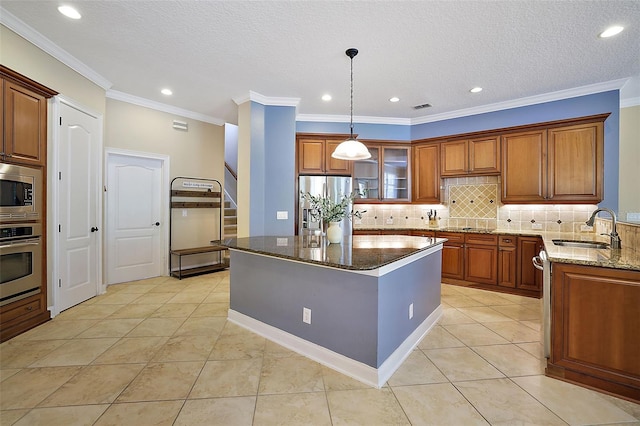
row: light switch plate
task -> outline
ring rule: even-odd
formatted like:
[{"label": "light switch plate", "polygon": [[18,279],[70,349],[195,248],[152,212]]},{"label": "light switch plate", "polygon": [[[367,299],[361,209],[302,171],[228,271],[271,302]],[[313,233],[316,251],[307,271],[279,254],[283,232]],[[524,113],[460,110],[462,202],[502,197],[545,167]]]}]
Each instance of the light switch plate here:
[{"label": "light switch plate", "polygon": [[287,220],[288,218],[288,211],[277,211],[277,220]]}]

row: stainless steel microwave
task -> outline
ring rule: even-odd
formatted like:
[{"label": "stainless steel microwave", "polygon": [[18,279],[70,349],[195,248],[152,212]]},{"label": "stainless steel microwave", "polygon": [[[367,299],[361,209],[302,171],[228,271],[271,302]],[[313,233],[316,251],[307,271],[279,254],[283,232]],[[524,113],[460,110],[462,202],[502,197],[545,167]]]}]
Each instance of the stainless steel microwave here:
[{"label": "stainless steel microwave", "polygon": [[4,163],[0,163],[0,221],[33,220],[41,220],[43,207],[42,203],[43,195],[43,185],[42,172],[40,169]]}]

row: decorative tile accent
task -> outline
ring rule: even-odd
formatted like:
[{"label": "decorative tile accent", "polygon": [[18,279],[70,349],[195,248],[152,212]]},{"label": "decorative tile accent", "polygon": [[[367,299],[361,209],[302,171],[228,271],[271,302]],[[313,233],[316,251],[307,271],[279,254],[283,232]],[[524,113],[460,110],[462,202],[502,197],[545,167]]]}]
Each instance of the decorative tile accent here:
[{"label": "decorative tile accent", "polygon": [[478,185],[453,185],[449,187],[449,196],[450,218],[468,218],[497,219],[498,203],[498,186],[495,184],[480,184]]}]

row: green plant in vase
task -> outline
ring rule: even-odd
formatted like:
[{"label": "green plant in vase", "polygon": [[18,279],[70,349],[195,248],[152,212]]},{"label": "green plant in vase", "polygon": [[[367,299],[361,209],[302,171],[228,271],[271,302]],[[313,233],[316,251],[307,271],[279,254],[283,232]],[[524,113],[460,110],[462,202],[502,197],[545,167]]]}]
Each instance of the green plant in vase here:
[{"label": "green plant in vase", "polygon": [[315,196],[308,192],[301,195],[301,199],[308,202],[310,206],[309,213],[312,219],[321,223],[324,231],[326,229],[326,225],[332,222],[339,222],[346,218],[352,219],[352,217],[361,218],[365,210],[360,211],[353,208],[349,209],[350,205],[353,206],[353,202],[358,194],[355,190],[349,195],[342,195],[337,202],[330,198],[321,196]]}]

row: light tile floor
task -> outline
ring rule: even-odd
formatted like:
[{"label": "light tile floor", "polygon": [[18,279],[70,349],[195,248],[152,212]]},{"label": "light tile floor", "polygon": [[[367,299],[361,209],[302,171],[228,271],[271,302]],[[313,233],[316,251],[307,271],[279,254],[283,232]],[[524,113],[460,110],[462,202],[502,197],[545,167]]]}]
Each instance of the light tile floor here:
[{"label": "light tile floor", "polygon": [[109,286],[107,293],[67,310],[53,320],[0,345],[0,425],[228,425],[400,425],[471,425],[475,424],[516,425],[577,425],[610,424],[640,425],[640,405],[545,377],[541,354],[539,300],[454,286],[442,285],[443,317],[382,389],[373,389],[226,321],[229,299],[229,273],[225,271],[180,281],[166,277]]}]

